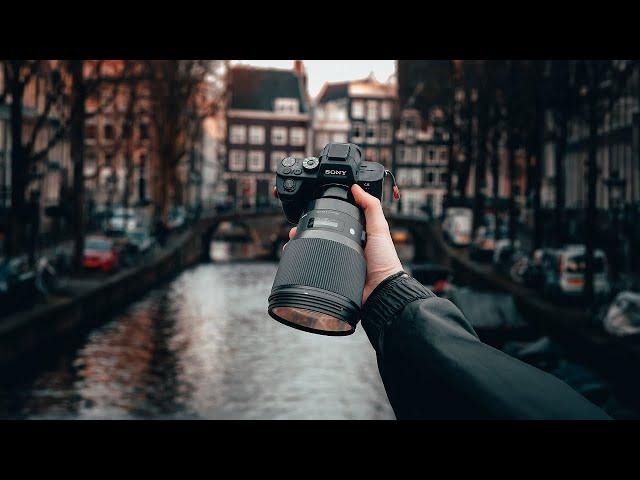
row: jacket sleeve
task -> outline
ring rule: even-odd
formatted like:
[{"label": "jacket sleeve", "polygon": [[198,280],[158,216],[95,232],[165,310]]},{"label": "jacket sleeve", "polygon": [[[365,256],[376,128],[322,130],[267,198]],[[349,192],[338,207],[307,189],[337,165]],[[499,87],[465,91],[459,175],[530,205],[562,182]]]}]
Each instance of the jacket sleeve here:
[{"label": "jacket sleeve", "polygon": [[557,378],[503,353],[481,342],[472,327],[458,308],[450,301],[440,298],[407,274],[390,276],[376,288],[363,307],[362,324],[377,354],[379,370],[390,402],[398,419],[462,419],[609,419],[606,414]]}]

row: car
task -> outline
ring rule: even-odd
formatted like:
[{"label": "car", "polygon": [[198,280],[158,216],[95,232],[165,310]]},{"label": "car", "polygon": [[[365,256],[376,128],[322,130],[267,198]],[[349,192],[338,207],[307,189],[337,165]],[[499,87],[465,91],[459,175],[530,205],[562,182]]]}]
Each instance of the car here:
[{"label": "car", "polygon": [[496,240],[495,231],[488,227],[480,226],[477,231],[474,239],[471,245],[469,253],[471,259],[479,261],[491,261],[495,252]]},{"label": "car", "polygon": [[0,314],[7,314],[17,307],[23,306],[33,299],[37,291],[36,282],[37,272],[29,266],[27,255],[22,255],[4,260],[0,264]]},{"label": "car", "polygon": [[90,269],[98,269],[106,273],[110,273],[118,269],[119,265],[119,253],[113,239],[102,236],[91,236],[86,239],[83,254],[83,267]]},{"label": "car", "polygon": [[130,208],[115,208],[111,216],[106,221],[104,228],[105,233],[115,236],[124,234],[128,231],[137,229],[142,227],[142,221],[136,213],[134,209]]},{"label": "car", "polygon": [[127,243],[128,247],[133,253],[140,254],[144,254],[150,251],[155,247],[157,242],[153,236],[147,230],[140,229],[127,232]]},{"label": "car", "polygon": [[[560,249],[547,249],[542,256],[542,283],[543,293],[547,296],[578,296],[582,294],[585,282],[586,260],[586,247],[582,245],[570,245]],[[610,292],[609,271],[606,255],[601,249],[595,249],[594,254],[594,273],[593,280],[594,292],[598,295],[605,295]]]},{"label": "car", "polygon": [[468,246],[471,242],[471,238],[473,225],[473,214],[471,209],[467,208],[448,208],[445,213],[445,217],[442,224],[442,228],[445,240],[449,243],[455,246],[460,247]]}]

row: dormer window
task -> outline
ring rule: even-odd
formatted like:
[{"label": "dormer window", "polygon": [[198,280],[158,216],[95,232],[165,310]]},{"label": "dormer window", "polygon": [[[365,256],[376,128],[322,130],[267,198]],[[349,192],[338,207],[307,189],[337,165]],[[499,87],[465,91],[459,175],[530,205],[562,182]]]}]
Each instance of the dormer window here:
[{"label": "dormer window", "polygon": [[299,103],[298,99],[290,98],[277,98],[275,100],[274,109],[276,113],[289,114],[295,114],[299,113]]}]

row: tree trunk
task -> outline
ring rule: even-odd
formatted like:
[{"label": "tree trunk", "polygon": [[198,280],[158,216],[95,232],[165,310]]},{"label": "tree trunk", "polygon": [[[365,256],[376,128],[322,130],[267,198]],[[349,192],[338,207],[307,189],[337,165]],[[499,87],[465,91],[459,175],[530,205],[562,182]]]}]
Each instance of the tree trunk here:
[{"label": "tree trunk", "polygon": [[69,63],[73,83],[72,96],[70,141],[73,166],[73,190],[74,194],[73,211],[74,245],[73,265],[76,272],[82,270],[85,231],[84,218],[84,135],[86,88],[83,76],[83,68],[84,62],[80,60],[74,60]]},{"label": "tree trunk", "polygon": [[6,245],[7,258],[16,255],[22,251],[25,244],[25,217],[26,209],[25,194],[28,173],[23,145],[23,129],[24,125],[23,108],[23,101],[24,85],[19,78],[22,61],[12,61],[14,78],[10,85],[11,99],[11,106],[10,110],[11,120],[11,206],[9,214],[9,233]]}]

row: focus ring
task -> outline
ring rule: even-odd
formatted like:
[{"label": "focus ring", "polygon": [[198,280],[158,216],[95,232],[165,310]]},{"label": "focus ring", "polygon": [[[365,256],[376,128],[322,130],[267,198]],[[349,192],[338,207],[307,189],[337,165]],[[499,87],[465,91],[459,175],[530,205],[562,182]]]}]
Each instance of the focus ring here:
[{"label": "focus ring", "polygon": [[363,255],[354,249],[334,241],[318,238],[298,238],[290,242],[285,249],[274,281],[273,288],[288,285],[297,285],[314,287],[332,292],[346,297],[360,307],[366,274],[366,263]]}]

